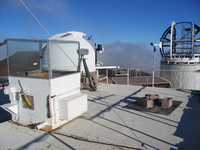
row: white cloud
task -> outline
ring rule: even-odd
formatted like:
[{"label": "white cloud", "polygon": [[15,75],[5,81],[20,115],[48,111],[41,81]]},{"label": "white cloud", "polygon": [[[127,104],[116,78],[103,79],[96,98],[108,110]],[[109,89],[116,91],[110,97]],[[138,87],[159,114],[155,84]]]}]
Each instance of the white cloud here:
[{"label": "white cloud", "polygon": [[53,12],[58,12],[62,9],[67,9],[68,5],[67,6],[67,1],[59,0],[33,0],[35,1],[31,1],[32,6],[30,7],[34,7],[38,9],[39,10],[49,12],[55,13]]},{"label": "white cloud", "polygon": [[65,17],[69,14],[67,13],[68,9],[68,4],[67,0],[25,0],[23,1],[32,12],[37,15],[39,12],[39,16],[41,14],[46,14],[44,15],[48,14],[49,16],[61,18]]},{"label": "white cloud", "polygon": [[[153,66],[153,51],[151,46],[150,49],[145,45],[138,43],[140,44],[128,43],[124,43],[120,41],[116,41],[112,43],[105,45],[104,46],[105,51],[101,54],[98,55],[99,60],[104,63],[104,65],[118,65],[125,68],[135,68],[146,69],[151,70]],[[156,61],[156,68],[159,68],[160,62],[160,55],[158,50],[157,48]]]}]

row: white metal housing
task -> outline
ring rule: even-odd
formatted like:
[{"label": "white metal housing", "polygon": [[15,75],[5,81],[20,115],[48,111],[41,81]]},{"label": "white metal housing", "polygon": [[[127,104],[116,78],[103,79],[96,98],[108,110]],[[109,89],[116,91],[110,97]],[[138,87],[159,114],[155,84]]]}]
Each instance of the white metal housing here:
[{"label": "white metal housing", "polygon": [[[4,93],[9,95],[10,103],[2,106],[0,106],[12,114],[12,120],[22,123],[29,124],[35,124],[37,129],[52,130],[81,115],[87,111],[87,95],[80,93],[80,73],[77,68],[79,60],[79,56],[78,52],[80,48],[80,44],[77,42],[72,42],[66,41],[62,42],[52,41],[28,40],[18,39],[8,39],[7,42],[8,54],[9,82],[9,86],[5,88]],[[66,62],[70,63],[64,52],[69,53],[74,65],[65,64]],[[59,50],[60,54],[54,52]],[[60,52],[59,46],[63,49]],[[73,51],[73,56],[71,53],[69,50]],[[45,45],[46,47],[44,52]],[[58,56],[60,57],[53,57]]]},{"label": "white metal housing", "polygon": [[[55,35],[50,38],[50,40],[56,40],[60,41],[58,40],[67,41],[75,41],[80,43],[80,49],[87,49],[89,50],[89,54],[84,56],[85,59],[86,57],[87,64],[90,72],[94,72],[95,70],[95,51],[93,47],[88,41],[83,38],[83,36],[86,36],[86,34],[81,32],[73,31],[69,31],[71,32],[66,32],[58,34]],[[83,65],[81,68],[81,71],[84,71]],[[58,51],[54,52],[56,53],[61,53]],[[56,55],[54,56],[57,57]],[[60,54],[57,54],[58,55]]]}]

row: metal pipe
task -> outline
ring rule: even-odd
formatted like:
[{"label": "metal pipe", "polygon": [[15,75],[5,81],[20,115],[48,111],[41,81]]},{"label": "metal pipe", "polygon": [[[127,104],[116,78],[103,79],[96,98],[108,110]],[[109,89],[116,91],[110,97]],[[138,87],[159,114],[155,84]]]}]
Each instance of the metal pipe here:
[{"label": "metal pipe", "polygon": [[194,32],[194,27],[195,29],[194,24],[194,20],[192,23],[192,57],[194,57],[194,35],[195,37]]},{"label": "metal pipe", "polygon": [[153,46],[153,64],[152,77],[152,87],[154,87],[155,81],[154,82],[155,74],[155,61],[156,51],[156,47],[154,46],[158,46],[161,47],[162,45],[161,41],[159,44],[150,43],[151,46]]},{"label": "metal pipe", "polygon": [[173,42],[174,38],[173,37],[174,27],[176,23],[174,22],[172,22],[171,29],[170,42],[170,58],[172,59],[173,48],[173,44],[174,40]]},{"label": "metal pipe", "polygon": [[127,85],[129,85],[129,77],[130,79],[129,73],[129,69],[127,69]]},{"label": "metal pipe", "polygon": [[96,43],[94,41],[95,49],[95,66],[97,66],[97,50]]},{"label": "metal pipe", "polygon": [[108,85],[108,69],[106,69],[106,71],[107,83]]},{"label": "metal pipe", "polygon": [[50,42],[47,42],[47,53],[48,61],[47,59],[48,63],[48,71],[49,79],[52,79],[52,72],[51,59],[51,53],[50,49],[51,51],[50,46]]},{"label": "metal pipe", "polygon": [[152,47],[154,47],[153,60],[153,69],[152,82],[152,87],[154,87],[154,83],[155,73],[155,60],[156,50],[155,46]]},{"label": "metal pipe", "polygon": [[36,127],[34,128],[39,130],[43,128],[47,125],[49,124],[45,121],[45,122],[42,123],[36,126]]}]

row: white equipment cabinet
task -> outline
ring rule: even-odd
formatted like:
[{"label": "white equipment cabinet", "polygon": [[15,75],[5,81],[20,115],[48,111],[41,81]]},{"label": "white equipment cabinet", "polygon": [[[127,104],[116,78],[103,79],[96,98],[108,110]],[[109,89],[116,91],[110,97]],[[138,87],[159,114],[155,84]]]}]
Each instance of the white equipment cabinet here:
[{"label": "white equipment cabinet", "polygon": [[9,86],[4,90],[5,94],[9,94],[10,104],[0,106],[12,114],[12,120],[24,124],[34,124],[36,129],[52,130],[74,119],[87,111],[87,95],[80,93],[80,74],[78,66],[79,66],[80,57],[78,53],[80,46],[79,42],[61,41],[42,41],[34,40],[12,39],[7,39],[8,60],[9,76]]}]

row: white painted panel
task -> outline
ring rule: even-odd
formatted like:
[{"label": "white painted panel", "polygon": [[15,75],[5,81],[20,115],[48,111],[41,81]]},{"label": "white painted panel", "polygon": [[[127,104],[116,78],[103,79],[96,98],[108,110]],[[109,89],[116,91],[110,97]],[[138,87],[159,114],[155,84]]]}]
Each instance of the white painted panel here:
[{"label": "white painted panel", "polygon": [[76,95],[68,97],[64,99],[57,101],[58,105],[59,119],[61,120],[65,120],[69,121],[79,116],[85,112],[87,111],[87,95],[80,94],[76,94]]},{"label": "white painted panel", "polygon": [[58,95],[74,91],[80,90],[80,73],[78,72],[76,73],[75,73],[63,76],[62,77],[54,78],[50,80],[51,88],[51,96],[56,95],[54,96],[58,96]]},{"label": "white painted panel", "polygon": [[[27,108],[23,106],[23,100],[21,97],[21,95],[17,96],[20,98],[17,100],[19,107],[18,105],[19,111],[19,118],[16,118],[25,123],[36,123],[45,121],[47,118],[47,99],[49,94],[50,96],[50,81],[47,79],[34,78],[24,77],[15,77],[9,76],[10,86],[15,87],[16,87],[16,91],[21,92],[22,88],[20,87],[20,83],[21,85],[25,91],[23,92],[26,94],[30,96],[33,96],[34,105],[34,109]],[[15,93],[11,94],[9,94],[9,98],[14,101],[13,97],[15,97]],[[28,93],[27,91],[28,88]]]},{"label": "white painted panel", "polygon": [[[34,95],[45,95],[45,96],[49,94],[50,92],[50,83],[48,79],[40,78],[23,77],[19,77],[19,76],[17,77],[9,76],[9,82],[10,86],[16,87],[17,91],[21,91],[23,89],[20,86],[20,82],[22,86],[25,91],[25,93],[29,93],[27,94]],[[29,90],[26,92],[27,88]]]}]

